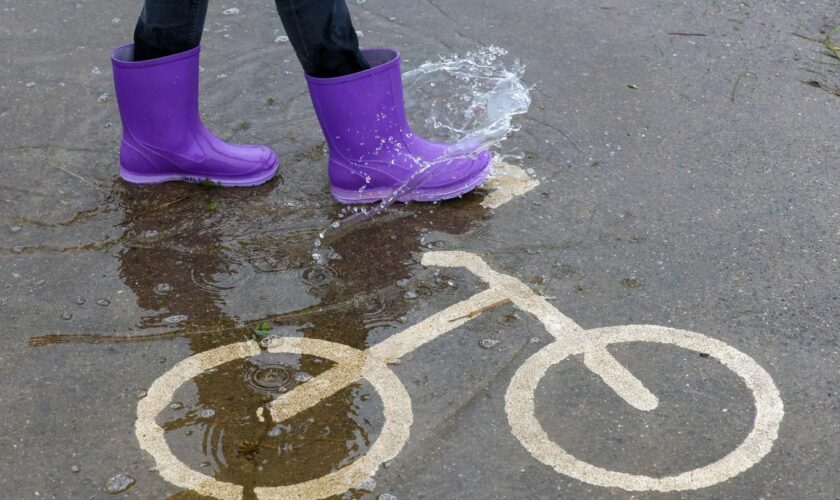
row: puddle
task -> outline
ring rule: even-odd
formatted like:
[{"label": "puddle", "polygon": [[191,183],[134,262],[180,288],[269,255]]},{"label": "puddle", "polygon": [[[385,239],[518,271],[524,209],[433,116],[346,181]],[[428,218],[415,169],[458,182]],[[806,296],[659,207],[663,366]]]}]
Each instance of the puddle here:
[{"label": "puddle", "polygon": [[293,388],[331,367],[332,362],[315,357],[286,354],[263,353],[257,356],[230,362],[206,371],[175,392],[175,401],[158,415],[157,422],[164,429],[167,441],[178,458],[193,469],[221,481],[236,483],[245,486],[245,498],[252,498],[252,488],[262,486],[281,486],[319,477],[353,461],[365,453],[376,438],[382,425],[382,407],[375,389],[363,382],[339,392],[313,409],[279,424],[257,414],[276,396]]},{"label": "puddle", "polygon": [[[444,281],[423,287],[409,286],[416,251],[447,244],[430,232],[459,235],[472,231],[494,207],[508,200],[475,192],[442,204],[398,205],[374,220],[367,219],[388,209],[393,199],[369,209],[338,207],[322,188],[293,192],[278,181],[242,191],[181,184],[141,187],[116,184],[106,209],[72,222],[76,237],[100,243],[77,245],[77,252],[102,261],[112,274],[101,278],[103,282],[116,281],[121,295],[83,289],[69,290],[65,331],[31,337],[30,346],[73,343],[130,343],[176,340],[196,354],[244,340],[258,344],[276,335],[322,339],[364,350],[382,330],[397,326],[424,295],[455,286]],[[173,453],[192,469],[220,480],[245,486],[246,498],[253,498],[253,487],[292,484],[320,476],[349,464],[368,451],[382,427],[382,401],[367,381],[351,385],[318,405],[279,425],[268,416],[266,404],[329,368],[333,362],[309,356],[263,352],[258,355],[225,363],[186,382],[156,418]],[[409,111],[427,119],[414,121],[418,132],[429,138],[457,144],[458,156],[497,146],[514,130],[513,117],[528,110],[528,89],[521,83],[522,67],[507,60],[505,51],[493,47],[460,57],[454,56],[425,64],[405,75]],[[503,165],[491,185],[526,186],[530,177]],[[303,168],[324,168],[323,148],[317,147],[296,159]],[[322,236],[321,259],[311,259],[312,243],[326,227],[344,237]],[[175,360],[166,355],[147,368],[163,373]],[[63,225],[35,228],[62,237]],[[117,317],[123,330],[100,326]],[[366,220],[363,232],[345,231]]]}]

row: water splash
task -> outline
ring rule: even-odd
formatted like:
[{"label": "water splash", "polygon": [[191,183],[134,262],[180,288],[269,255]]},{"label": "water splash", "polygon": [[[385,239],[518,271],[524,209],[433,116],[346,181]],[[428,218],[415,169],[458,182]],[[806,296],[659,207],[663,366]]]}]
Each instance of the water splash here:
[{"label": "water splash", "polygon": [[515,116],[526,113],[531,103],[530,90],[522,81],[524,66],[517,60],[509,61],[507,50],[494,46],[490,46],[464,55],[443,56],[436,61],[428,61],[402,75],[406,105],[415,132],[422,137],[451,145],[441,157],[431,160],[405,155],[417,164],[416,172],[374,207],[347,207],[339,214],[340,218],[322,231],[316,241],[313,256],[317,262],[326,262],[325,247],[348,233],[357,225],[383,212],[399,199],[421,187],[437,172],[437,168],[455,159],[474,158],[480,151],[497,149],[504,140],[519,128],[512,122]]}]

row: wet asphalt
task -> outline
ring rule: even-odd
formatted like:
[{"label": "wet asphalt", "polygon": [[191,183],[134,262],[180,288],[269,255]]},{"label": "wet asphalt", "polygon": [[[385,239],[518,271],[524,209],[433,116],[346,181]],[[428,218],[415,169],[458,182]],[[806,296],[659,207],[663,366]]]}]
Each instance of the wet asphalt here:
[{"label": "wet asphalt", "polygon": [[[299,69],[270,2],[211,2],[204,39],[201,107],[206,124],[227,141],[266,143],[280,154],[282,176],[258,188],[224,190],[193,185],[129,186],[116,176],[120,125],[112,88],[109,49],[128,41],[140,2],[85,0],[52,4],[4,1],[0,13],[0,333],[0,498],[108,498],[107,484],[132,498],[200,498],[166,481],[134,435],[137,406],[155,380],[186,357],[231,343],[280,336],[322,339],[364,349],[487,287],[465,270],[420,266],[423,251],[463,250],[478,254],[497,271],[517,277],[585,329],[648,323],[699,332],[746,353],[772,377],[785,407],[773,450],[746,471],[702,489],[661,493],[598,486],[556,472],[530,455],[510,432],[504,395],[517,368],[552,339],[537,319],[504,303],[418,349],[391,366],[412,399],[411,437],[398,455],[342,498],[779,498],[840,498],[840,362],[840,264],[840,96],[839,62],[821,40],[840,22],[834,2],[646,1],[351,1],[350,6],[364,46],[393,46],[403,51],[404,70],[435,57],[497,44],[525,63],[534,103],[504,147],[541,185],[497,209],[483,209],[483,191],[438,205],[397,206],[332,244],[332,259],[317,265],[309,256],[310,245],[341,209],[328,195],[323,141]],[[536,390],[535,416],[551,440],[582,461],[612,471],[663,478],[722,459],[749,435],[757,412],[748,386],[714,356],[661,343],[637,342],[612,345],[609,351],[659,399],[659,408],[643,413],[624,402],[574,355],[551,368]],[[311,356],[265,353],[221,365],[184,384],[157,420],[175,457],[196,471],[246,488],[291,484],[317,478],[364,456],[383,428],[383,401],[367,381],[354,384],[280,426],[258,421],[254,410],[329,368],[330,361]]]}]

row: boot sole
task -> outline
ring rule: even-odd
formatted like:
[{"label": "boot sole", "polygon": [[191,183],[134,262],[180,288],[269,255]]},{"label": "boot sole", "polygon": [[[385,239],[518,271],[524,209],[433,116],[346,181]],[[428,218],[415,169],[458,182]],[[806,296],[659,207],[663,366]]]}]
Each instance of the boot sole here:
[{"label": "boot sole", "polygon": [[279,160],[277,160],[271,170],[249,177],[234,178],[213,176],[196,176],[183,173],[161,174],[142,174],[132,173],[120,164],[120,177],[127,182],[132,184],[145,185],[161,184],[167,182],[178,181],[201,184],[202,183],[209,183],[224,187],[245,187],[261,185],[272,179],[277,173],[279,166]]},{"label": "boot sole", "polygon": [[[396,199],[400,203],[419,202],[432,202],[446,200],[459,197],[479,187],[490,173],[491,157],[485,169],[465,184],[460,184],[449,187],[430,190],[419,189]],[[394,189],[385,188],[370,190],[366,190],[362,192],[331,187],[331,193],[336,200],[343,204],[366,204],[378,202],[388,198],[393,194]]]}]

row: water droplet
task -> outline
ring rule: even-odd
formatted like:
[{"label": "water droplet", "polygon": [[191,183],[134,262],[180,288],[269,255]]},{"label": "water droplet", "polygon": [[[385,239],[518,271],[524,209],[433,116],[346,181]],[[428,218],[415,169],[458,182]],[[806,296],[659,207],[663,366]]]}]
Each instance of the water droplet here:
[{"label": "water droplet", "polygon": [[275,43],[284,43],[289,41],[289,37],[285,35],[278,35],[274,40]]},{"label": "water droplet", "polygon": [[110,494],[117,494],[125,491],[135,484],[136,480],[132,477],[125,474],[118,474],[108,479],[103,489]]},{"label": "water droplet", "polygon": [[484,339],[479,342],[479,344],[481,347],[486,349],[490,349],[500,344],[501,342],[500,340],[492,339]]},{"label": "water droplet", "polygon": [[109,306],[111,304],[110,300],[103,298],[101,299],[99,299],[95,302],[99,305],[105,307]]},{"label": "water droplet", "polygon": [[203,409],[198,412],[198,416],[202,418],[211,418],[216,415],[214,410],[209,408],[204,408],[206,409]]},{"label": "water droplet", "polygon": [[122,20],[118,17],[116,17],[111,20],[112,24],[119,24],[121,21]]},{"label": "water droplet", "polygon": [[172,402],[169,406],[170,410],[177,411],[183,409],[184,405],[182,403],[178,402]]},{"label": "water droplet", "polygon": [[164,323],[172,325],[182,323],[188,320],[188,316],[186,315],[175,315],[164,318],[163,321]]},{"label": "water droplet", "polygon": [[228,15],[226,16],[233,15],[237,15],[241,12],[238,8],[234,7],[227,9],[223,11],[223,15]]},{"label": "water droplet", "polygon": [[73,317],[72,313],[68,312],[65,312],[61,314],[61,319],[66,320],[71,320]]},{"label": "water droplet", "polygon": [[78,305],[82,305],[86,303],[86,299],[83,297],[80,296],[76,298],[75,303]]}]

